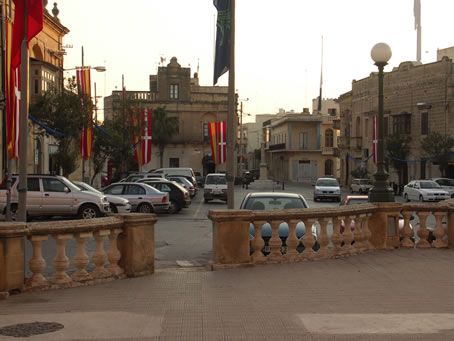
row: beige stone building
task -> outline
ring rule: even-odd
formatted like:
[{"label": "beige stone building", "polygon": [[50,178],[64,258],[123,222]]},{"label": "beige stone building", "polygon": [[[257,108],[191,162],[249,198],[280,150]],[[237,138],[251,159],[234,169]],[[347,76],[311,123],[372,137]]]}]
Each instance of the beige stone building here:
[{"label": "beige stone building", "polygon": [[268,177],[278,180],[297,182],[312,183],[319,177],[327,175],[338,178],[340,174],[337,144],[337,128],[339,117],[335,115],[336,110],[330,110],[331,115],[322,114],[318,112],[310,113],[307,108],[301,113],[289,113],[281,117],[264,122],[263,125],[266,130],[266,162],[268,166]]},{"label": "beige stone building", "polygon": [[[44,1],[43,24],[43,30],[29,42],[29,56],[30,60],[29,75],[29,93],[30,103],[32,103],[35,97],[43,92],[53,87],[61,89],[63,82],[63,60],[65,52],[63,45],[63,37],[70,31],[59,21],[57,4],[55,3],[51,13],[46,9],[47,1]],[[38,127],[29,120],[28,131],[27,160],[27,171],[30,173],[47,173],[56,172],[55,164],[51,155],[59,148],[54,142],[52,138],[37,135]],[[7,157],[6,146],[2,146],[1,150],[3,174],[6,172],[8,160]],[[2,13],[7,16],[9,12],[8,5],[9,1],[1,1]],[[19,160],[12,160],[12,169],[13,173],[19,172]],[[2,126],[2,134],[5,135],[5,131]],[[6,114],[2,107],[2,115]]]},{"label": "beige stone building", "polygon": [[[204,174],[217,171],[226,171],[226,164],[214,165],[211,155],[211,149],[208,132],[208,122],[226,121],[228,108],[228,88],[216,86],[201,86],[196,73],[192,78],[190,68],[183,67],[178,63],[177,58],[173,57],[168,65],[159,67],[157,75],[150,75],[150,91],[127,91],[125,96],[137,99],[142,106],[146,106],[150,108],[165,107],[168,116],[178,118],[179,133],[172,138],[171,142],[165,147],[162,167],[192,167],[194,171]],[[122,91],[113,91],[111,96],[105,97],[104,102],[105,119],[111,118],[120,108],[122,97]],[[143,166],[141,172],[161,167],[158,147],[153,144],[151,162]]]},{"label": "beige stone building", "polygon": [[[453,73],[454,69],[452,59],[444,57],[438,61],[426,64],[421,64],[414,62],[404,62],[390,72],[384,72],[384,136],[394,133],[410,135],[412,138],[410,154],[403,172],[403,185],[414,179],[423,179],[440,175],[438,166],[424,160],[428,156],[422,151],[420,141],[431,132],[452,135],[454,131],[454,78]],[[352,82],[352,90],[339,96],[341,125],[340,136],[341,174],[341,182],[348,185],[352,180],[351,171],[360,166],[366,167],[371,175],[375,173],[376,167],[371,158],[373,145],[372,132],[372,124],[374,116],[378,115],[378,77],[376,71],[366,78]],[[397,182],[398,178],[394,169],[389,168],[390,182]],[[454,167],[450,166],[448,172],[449,177],[454,177]]]}]

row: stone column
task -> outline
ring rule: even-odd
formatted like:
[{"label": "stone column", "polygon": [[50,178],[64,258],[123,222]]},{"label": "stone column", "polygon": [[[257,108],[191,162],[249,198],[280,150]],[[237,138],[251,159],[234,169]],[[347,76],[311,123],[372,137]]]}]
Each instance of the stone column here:
[{"label": "stone column", "polygon": [[119,250],[121,250],[121,258],[119,262],[120,267],[124,269],[125,273],[128,277],[135,277],[147,275],[154,273],[155,257],[155,250],[154,227],[157,219],[155,214],[145,214],[135,213],[133,214],[118,215],[118,219],[123,219],[124,223],[123,231],[118,238],[119,244]]},{"label": "stone column", "polygon": [[265,152],[265,143],[263,140],[261,143],[261,152],[260,171],[260,176],[259,180],[268,180],[267,168]]},{"label": "stone column", "polygon": [[213,234],[213,258],[212,262],[215,268],[218,265],[235,265],[251,263],[250,248],[250,235],[249,231],[252,215],[252,211],[246,210],[226,210],[220,211],[209,210],[208,217],[212,220]]},{"label": "stone column", "polygon": [[12,290],[23,290],[25,274],[24,265],[25,258],[24,253],[24,237],[26,233],[26,224],[22,222],[2,222],[0,225],[0,296],[8,296],[8,292]]}]

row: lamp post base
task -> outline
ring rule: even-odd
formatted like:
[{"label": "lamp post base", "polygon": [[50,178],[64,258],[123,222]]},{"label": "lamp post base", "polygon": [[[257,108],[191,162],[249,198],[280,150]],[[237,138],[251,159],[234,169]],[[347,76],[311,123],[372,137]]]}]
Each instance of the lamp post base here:
[{"label": "lamp post base", "polygon": [[394,193],[393,189],[389,185],[387,180],[389,175],[385,173],[377,173],[373,176],[375,177],[374,187],[369,191],[368,200],[370,202],[394,202],[395,200]]}]

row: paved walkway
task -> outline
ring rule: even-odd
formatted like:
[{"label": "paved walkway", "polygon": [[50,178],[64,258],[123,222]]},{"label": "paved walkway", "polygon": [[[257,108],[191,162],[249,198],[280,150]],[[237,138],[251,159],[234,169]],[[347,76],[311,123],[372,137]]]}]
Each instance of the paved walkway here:
[{"label": "paved walkway", "polygon": [[[0,339],[31,340],[267,340],[454,340],[454,250],[403,250],[377,251],[347,258],[289,264],[262,265],[253,267],[211,271],[202,269],[180,270],[165,269],[147,277],[120,280],[88,287],[13,295],[0,302]],[[35,333],[38,327],[50,327],[57,331],[23,338],[2,336],[12,329],[5,327],[23,323],[15,331]]]}]

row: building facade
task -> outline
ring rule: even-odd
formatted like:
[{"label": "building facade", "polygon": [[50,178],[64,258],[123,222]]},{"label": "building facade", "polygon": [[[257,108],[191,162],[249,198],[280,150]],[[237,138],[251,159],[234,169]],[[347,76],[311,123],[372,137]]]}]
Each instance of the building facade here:
[{"label": "building facade", "polygon": [[[126,97],[138,100],[141,106],[152,108],[165,107],[168,117],[178,117],[178,134],[172,137],[169,144],[164,149],[163,162],[161,166],[158,146],[153,144],[151,162],[143,166],[140,170],[145,171],[162,167],[191,167],[194,171],[203,174],[226,170],[226,164],[214,165],[211,153],[211,147],[209,139],[208,122],[226,121],[228,109],[228,88],[216,86],[201,86],[196,73],[192,78],[190,68],[182,67],[174,56],[168,65],[159,67],[157,75],[150,75],[150,91],[126,91]],[[122,91],[115,91],[109,96],[104,98],[105,119],[109,119],[119,111],[123,94]]]},{"label": "building facade", "polygon": [[[445,56],[438,61],[432,63],[424,64],[413,62],[404,62],[390,72],[384,72],[384,137],[395,133],[411,136],[410,153],[407,160],[402,160],[404,167],[401,186],[414,179],[421,179],[440,176],[439,167],[427,159],[431,155],[426,155],[421,147],[421,140],[433,131],[445,135],[452,135],[454,131],[454,91],[453,64],[452,59]],[[352,90],[339,96],[341,125],[340,138],[341,172],[341,182],[346,185],[351,184],[351,171],[359,167],[364,167],[372,177],[376,170],[376,166],[373,161],[373,122],[378,113],[378,78],[377,73],[373,73],[368,77],[352,83]],[[385,157],[390,175],[390,182],[398,183],[398,175]],[[447,176],[454,177],[454,167],[450,165]]]}]

